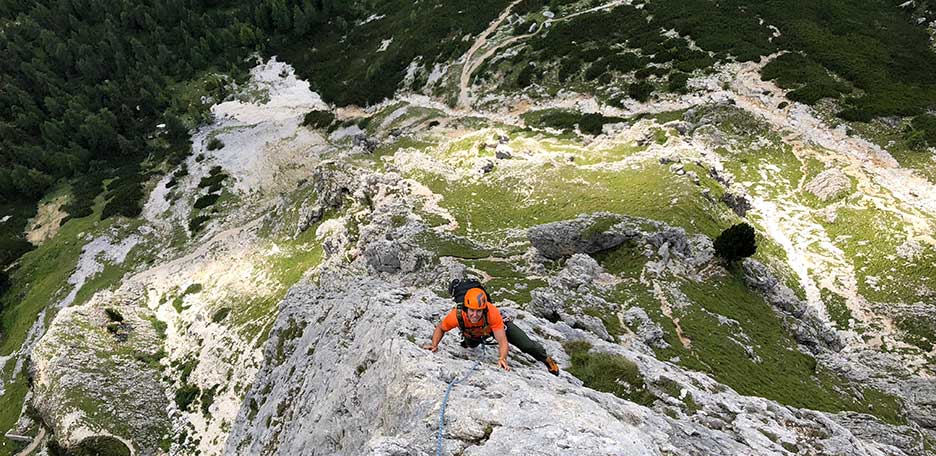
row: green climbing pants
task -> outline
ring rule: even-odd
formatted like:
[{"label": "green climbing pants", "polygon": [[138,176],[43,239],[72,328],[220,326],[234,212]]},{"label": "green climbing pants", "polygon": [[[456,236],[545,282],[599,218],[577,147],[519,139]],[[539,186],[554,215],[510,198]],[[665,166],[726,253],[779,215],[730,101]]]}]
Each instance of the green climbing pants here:
[{"label": "green climbing pants", "polygon": [[[540,362],[544,362],[547,357],[545,349],[541,344],[529,338],[526,333],[511,321],[506,321],[505,326],[506,336],[509,344],[514,346],[523,352],[532,356]],[[465,338],[462,343],[463,346],[470,347],[475,347],[486,341],[482,339],[473,339]]]}]

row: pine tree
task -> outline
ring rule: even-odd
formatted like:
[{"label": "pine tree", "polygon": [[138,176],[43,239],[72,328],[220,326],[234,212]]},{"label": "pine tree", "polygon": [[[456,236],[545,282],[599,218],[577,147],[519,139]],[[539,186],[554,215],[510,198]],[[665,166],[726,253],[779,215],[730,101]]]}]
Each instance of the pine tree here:
[{"label": "pine tree", "polygon": [[729,262],[733,262],[753,255],[756,251],[756,240],[754,228],[750,225],[746,223],[741,223],[732,226],[721,233],[714,241],[715,254]]}]

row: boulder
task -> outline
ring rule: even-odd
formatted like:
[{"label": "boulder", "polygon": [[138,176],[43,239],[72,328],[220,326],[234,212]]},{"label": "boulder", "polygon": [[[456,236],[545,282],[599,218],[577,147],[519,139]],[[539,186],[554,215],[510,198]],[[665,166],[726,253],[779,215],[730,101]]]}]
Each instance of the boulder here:
[{"label": "boulder", "polygon": [[369,243],[364,250],[364,254],[368,264],[370,266],[379,272],[383,272],[392,273],[401,270],[401,262],[400,257],[401,253],[400,244],[387,240],[382,240]]},{"label": "boulder", "polygon": [[489,348],[463,349],[452,336],[444,338],[436,354],[420,348],[451,303],[424,289],[401,288],[377,278],[341,271],[324,270],[317,284],[303,283],[293,288],[283,300],[271,336],[264,348],[264,359],[226,441],[224,454],[303,454],[368,455],[434,454],[441,404],[451,380],[462,379],[448,395],[442,435],[443,454],[497,455],[506,453],[552,455],[651,455],[660,453],[726,455],[751,454],[786,454],[793,443],[798,453],[854,456],[872,454],[907,454],[857,435],[820,412],[792,409],[758,397],[743,396],[699,373],[685,373],[675,366],[598,338],[561,322],[555,324],[519,310],[520,321],[531,337],[544,333],[546,349],[566,368],[569,358],[554,339],[587,341],[593,346],[589,353],[601,353],[635,367],[633,386],[643,387],[665,377],[670,388],[652,387],[652,391],[680,405],[684,397],[692,397],[692,414],[643,406],[612,394],[593,390],[565,371],[555,378],[523,354],[511,356],[512,372],[496,369],[496,352]]},{"label": "boulder", "polygon": [[745,217],[747,212],[753,207],[745,192],[740,188],[732,186],[724,194],[721,200],[740,217]]},{"label": "boulder", "polygon": [[615,247],[629,240],[633,240],[641,237],[637,220],[608,213],[598,213],[590,215],[584,215],[572,220],[555,222],[537,226],[529,229],[526,234],[532,245],[546,258],[554,260],[580,253],[590,254]]},{"label": "boulder", "polygon": [[582,286],[591,284],[597,278],[604,273],[604,269],[592,257],[580,253],[576,253],[566,261],[565,267],[556,277],[550,280],[550,285],[556,287],[561,287],[570,290],[575,290]]},{"label": "boulder", "polygon": [[745,284],[764,296],[766,301],[784,314],[794,317],[788,322],[788,327],[797,341],[815,354],[825,350],[839,351],[845,346],[834,329],[821,321],[818,316],[808,310],[807,304],[798,298],[792,290],[773,276],[764,264],[750,258],[745,258],[742,262]]},{"label": "boulder", "polygon": [[652,321],[644,309],[637,307],[632,307],[623,313],[622,317],[627,325],[631,327],[636,327],[635,332],[642,342],[650,347],[655,348],[664,349],[670,346],[664,339],[665,334],[663,330],[659,325]]},{"label": "boulder", "polygon": [[851,187],[851,182],[848,176],[844,172],[837,168],[831,168],[822,172],[805,185],[805,189],[814,195],[822,201],[827,201],[835,199],[841,195],[850,191]]},{"label": "boulder", "polygon": [[121,294],[102,292],[85,305],[62,309],[47,332],[37,344],[31,355],[31,373],[33,393],[30,403],[53,432],[58,443],[72,454],[123,454],[158,455],[160,440],[171,431],[167,412],[168,402],[157,362],[161,356],[162,340],[151,322],[155,317],[138,299],[144,294],[142,290],[132,290]]}]

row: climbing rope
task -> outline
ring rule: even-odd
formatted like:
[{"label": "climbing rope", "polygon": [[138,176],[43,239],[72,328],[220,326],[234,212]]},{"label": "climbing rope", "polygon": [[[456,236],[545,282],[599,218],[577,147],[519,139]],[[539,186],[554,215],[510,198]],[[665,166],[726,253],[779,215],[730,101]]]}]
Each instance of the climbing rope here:
[{"label": "climbing rope", "polygon": [[442,454],[443,437],[444,429],[444,416],[449,396],[454,385],[466,381],[471,374],[479,367],[481,361],[479,358],[461,379],[455,378],[449,383],[443,399],[439,417],[439,426],[437,438],[437,447],[436,456],[441,456]]}]

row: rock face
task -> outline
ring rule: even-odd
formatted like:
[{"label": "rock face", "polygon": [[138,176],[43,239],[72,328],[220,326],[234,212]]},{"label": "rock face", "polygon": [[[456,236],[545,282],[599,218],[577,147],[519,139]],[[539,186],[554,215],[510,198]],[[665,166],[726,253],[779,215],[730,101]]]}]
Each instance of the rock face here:
[{"label": "rock face", "polygon": [[[317,285],[310,282],[293,288],[284,300],[278,320],[265,349],[265,362],[242,407],[226,445],[227,454],[434,455],[441,403],[448,381],[472,373],[452,391],[446,410],[443,454],[498,455],[507,453],[547,455],[780,454],[791,451],[807,454],[867,455],[872,454],[911,455],[887,444],[861,438],[823,413],[788,408],[760,398],[741,396],[700,374],[688,374],[648,356],[603,342],[587,329],[574,329],[561,322],[555,324],[518,310],[516,322],[530,334],[546,334],[549,339],[590,341],[598,349],[636,364],[649,389],[661,397],[652,408],[580,386],[581,382],[565,373],[555,378],[523,354],[512,354],[513,372],[498,371],[493,350],[461,348],[454,333],[444,339],[437,354],[421,349],[436,322],[449,308],[449,301],[423,289],[409,288],[347,270],[324,271]],[[564,364],[569,360],[557,342],[546,339],[543,345]],[[685,397],[691,397],[696,409],[685,415],[679,407]],[[481,362],[476,371],[470,372],[476,358]]]},{"label": "rock face", "polygon": [[730,187],[725,193],[722,198],[722,201],[727,205],[740,217],[745,217],[748,211],[752,209],[752,204],[742,189],[735,187]]},{"label": "rock face", "polygon": [[639,236],[638,227],[641,222],[649,222],[608,213],[598,213],[581,217],[573,220],[556,222],[537,226],[528,230],[528,237],[532,245],[545,257],[551,259],[557,259],[570,256],[576,253],[584,253],[589,254],[612,248]]},{"label": "rock face", "polygon": [[748,258],[742,262],[745,283],[751,288],[760,292],[769,303],[784,313],[794,317],[794,321],[788,321],[789,327],[797,341],[808,348],[812,353],[817,354],[823,350],[839,351],[843,348],[843,344],[834,330],[819,319],[814,312],[809,311],[805,302],[799,299],[791,289],[777,280],[768,270],[766,266],[752,259]]},{"label": "rock face", "polygon": [[831,168],[822,172],[805,185],[805,189],[823,201],[828,201],[836,198],[844,193],[848,192],[851,187],[851,181],[844,172],[837,168]]},{"label": "rock face", "polygon": [[139,304],[134,295],[118,295],[102,293],[86,305],[63,309],[33,352],[31,370],[34,394],[31,403],[50,427],[60,445],[77,454],[154,454],[159,445],[159,438],[167,434],[169,425],[165,411],[168,403],[156,364],[161,355],[159,337],[152,322],[154,318],[147,309]]}]

